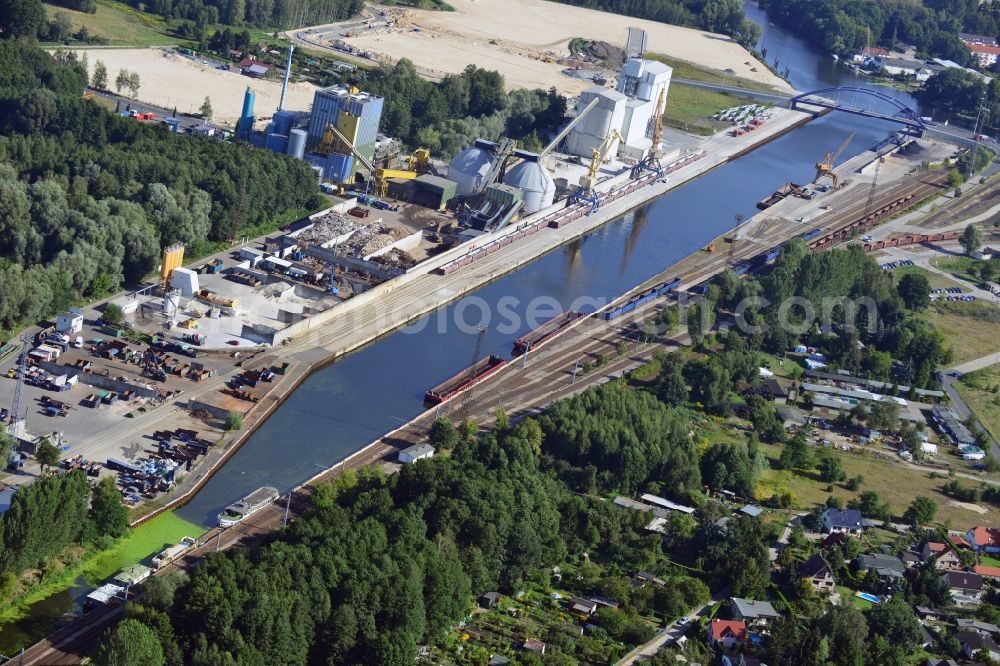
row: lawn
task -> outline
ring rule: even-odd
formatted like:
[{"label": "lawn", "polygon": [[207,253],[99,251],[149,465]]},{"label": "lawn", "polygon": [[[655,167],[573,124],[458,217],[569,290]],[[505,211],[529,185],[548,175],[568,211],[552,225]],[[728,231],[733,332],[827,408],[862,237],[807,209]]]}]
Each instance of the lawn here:
[{"label": "lawn", "polygon": [[855,591],[842,585],[837,585],[836,589],[843,599],[847,599],[862,611],[874,605],[871,601],[855,596]]},{"label": "lawn", "polygon": [[[842,461],[847,477],[861,475],[865,478],[857,492],[848,491],[840,484],[835,484],[832,493],[826,491],[828,484],[820,480],[816,472],[804,473],[768,468],[763,471],[757,483],[757,498],[763,500],[775,493],[791,492],[796,508],[807,510],[824,503],[829,494],[841,499],[846,503],[868,489],[875,491],[892,506],[893,516],[900,517],[916,496],[928,496],[939,506],[935,522],[947,523],[953,528],[964,529],[978,524],[1000,526],[1000,510],[986,502],[982,504],[988,513],[981,514],[952,504],[950,499],[940,492],[940,487],[946,482],[946,478],[931,479],[928,473],[906,467],[899,463],[875,459],[873,450],[861,454],[834,452]],[[780,455],[781,448],[777,445],[762,444],[760,450],[773,461]],[[968,486],[974,482],[963,480]]]},{"label": "lawn", "polygon": [[682,129],[688,132],[705,135],[712,134],[731,125],[731,123],[713,119],[714,115],[719,111],[733,107],[756,103],[754,100],[734,95],[674,83],[669,89],[664,119],[668,125]]},{"label": "lawn", "polygon": [[675,59],[661,54],[647,53],[645,57],[651,60],[655,60],[665,63],[673,69],[672,78],[677,79],[687,79],[748,89],[772,92],[774,88],[766,84],[742,78],[682,60]]},{"label": "lawn", "polygon": [[991,366],[965,374],[954,384],[962,398],[973,412],[979,421],[990,433],[996,439],[1000,439],[1000,364]]},{"label": "lawn", "polygon": [[[104,37],[112,46],[154,46],[180,44],[184,41],[169,34],[170,26],[164,19],[136,9],[116,0],[97,0],[97,11],[93,14],[76,11],[53,5],[45,4],[46,15],[51,19],[58,11],[66,14],[70,17],[74,34],[82,26],[86,26],[91,36]],[[80,46],[72,42],[71,46]]]},{"label": "lawn", "polygon": [[931,288],[943,288],[960,287],[965,288],[965,286],[959,282],[919,266],[901,266],[890,271],[894,278],[897,284],[906,275],[922,275],[927,278]]},{"label": "lawn", "polygon": [[983,264],[990,263],[994,268],[994,272],[1000,276],[1000,260],[991,260],[988,262],[974,259],[970,257],[948,257],[934,260],[934,265],[941,269],[950,273],[961,279],[967,280],[977,284],[982,281],[980,275],[979,269]]},{"label": "lawn", "polygon": [[956,365],[995,352],[997,348],[997,332],[1000,321],[1000,307],[980,301],[973,302],[934,302],[928,311],[920,316],[943,334],[954,355],[952,363]]}]

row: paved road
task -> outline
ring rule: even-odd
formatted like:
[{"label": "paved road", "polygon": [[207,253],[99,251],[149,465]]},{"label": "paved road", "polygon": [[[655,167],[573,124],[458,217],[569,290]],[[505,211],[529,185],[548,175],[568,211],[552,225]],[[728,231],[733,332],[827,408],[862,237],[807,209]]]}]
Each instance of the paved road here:
[{"label": "paved road", "polygon": [[1000,352],[981,357],[953,367],[950,371],[963,374],[1000,363]]},{"label": "paved road", "polygon": [[615,666],[630,666],[638,661],[642,661],[650,658],[658,652],[661,648],[675,643],[686,634],[691,624],[697,621],[699,617],[709,614],[713,606],[729,597],[729,589],[727,588],[718,592],[706,603],[694,609],[686,615],[660,630],[650,641],[636,648],[622,659],[615,663]]},{"label": "paved road", "polygon": [[[953,379],[949,374],[950,371],[943,374],[942,385],[945,391],[951,400],[954,411],[964,420],[973,415],[972,412],[955,388]],[[991,453],[995,459],[1000,460],[1000,445],[987,433]],[[985,430],[980,425],[980,429]]]}]

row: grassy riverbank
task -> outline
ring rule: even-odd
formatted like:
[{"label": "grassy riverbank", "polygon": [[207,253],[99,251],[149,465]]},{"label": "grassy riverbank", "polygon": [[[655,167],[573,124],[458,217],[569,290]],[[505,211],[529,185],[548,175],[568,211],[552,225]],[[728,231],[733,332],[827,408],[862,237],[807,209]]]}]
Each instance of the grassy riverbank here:
[{"label": "grassy riverbank", "polygon": [[167,546],[178,542],[183,536],[198,536],[204,532],[204,528],[179,518],[173,512],[168,512],[142,525],[123,538],[104,550],[76,548],[62,559],[60,564],[41,574],[36,573],[35,582],[9,601],[0,611],[0,627],[28,616],[32,605],[62,591],[72,588],[80,576],[95,586],[114,575],[117,571],[136,563],[149,564],[153,556]]}]

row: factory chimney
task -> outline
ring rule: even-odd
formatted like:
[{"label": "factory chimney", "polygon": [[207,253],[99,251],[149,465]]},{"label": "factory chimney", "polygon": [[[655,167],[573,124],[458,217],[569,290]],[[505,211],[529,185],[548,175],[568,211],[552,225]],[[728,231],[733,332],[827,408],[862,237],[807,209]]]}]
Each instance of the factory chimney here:
[{"label": "factory chimney", "polygon": [[292,63],[292,57],[294,48],[294,44],[289,44],[286,66],[279,102],[278,111],[282,110],[286,91],[289,81]]}]

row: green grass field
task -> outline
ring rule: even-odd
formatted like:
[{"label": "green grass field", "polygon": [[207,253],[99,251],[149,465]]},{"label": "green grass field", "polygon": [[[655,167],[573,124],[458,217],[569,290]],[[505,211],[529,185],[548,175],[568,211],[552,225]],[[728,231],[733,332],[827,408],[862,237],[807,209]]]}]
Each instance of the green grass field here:
[{"label": "green grass field", "polygon": [[715,120],[711,117],[719,111],[733,107],[755,103],[754,100],[724,93],[674,83],[669,89],[664,118],[668,125],[693,133],[707,135],[729,127],[731,123]]},{"label": "green grass field", "polygon": [[[934,265],[941,269],[950,273],[961,279],[967,280],[976,283],[981,282],[979,267],[987,262],[969,257],[948,257],[934,260]],[[994,266],[998,273],[1000,273],[1000,260],[991,260],[990,263]]]},{"label": "green grass field", "polygon": [[931,288],[937,288],[966,287],[960,282],[931,271],[919,266],[903,266],[890,270],[897,285],[903,276],[911,274],[916,275],[923,275],[927,278]]},{"label": "green grass field", "polygon": [[955,383],[956,388],[961,396],[980,422],[990,433],[996,439],[1000,439],[1000,364],[964,374],[959,381]]},{"label": "green grass field", "polygon": [[[932,498],[939,505],[935,522],[948,524],[953,528],[965,529],[977,524],[1000,525],[1000,510],[988,503],[981,504],[988,512],[982,514],[950,504],[950,499],[939,491],[946,478],[933,479],[925,472],[905,467],[893,461],[877,460],[870,452],[863,455],[834,451],[841,459],[848,478],[863,474],[864,480],[857,492],[848,491],[840,484],[834,484],[832,493],[826,490],[828,484],[820,480],[817,473],[805,473],[769,468],[763,471],[757,484],[757,499],[766,499],[774,493],[791,492],[796,508],[807,510],[824,503],[830,494],[846,502],[857,497],[862,491],[875,490],[891,507],[895,517],[901,516],[914,498],[921,495]],[[780,455],[781,447],[776,445],[762,444],[760,450],[773,461]],[[965,480],[968,485],[974,482]]]},{"label": "green grass field", "polygon": [[919,315],[943,334],[954,355],[953,364],[958,364],[981,357],[996,351],[997,347],[997,326],[1000,321],[1000,307],[980,301],[974,302],[934,302],[928,311]]},{"label": "green grass field", "polygon": [[177,44],[184,42],[169,34],[170,26],[164,19],[136,9],[116,0],[97,0],[97,12],[93,14],[76,11],[53,5],[45,4],[46,14],[51,19],[58,11],[66,14],[70,17],[74,34],[82,26],[86,26],[91,36],[98,36],[108,39],[111,46],[153,46]]},{"label": "green grass field", "polygon": [[646,58],[663,62],[673,69],[673,78],[680,78],[743,88],[752,90],[773,91],[773,87],[766,84],[735,76],[718,70],[712,69],[682,60],[675,59],[661,54],[647,53]]}]

